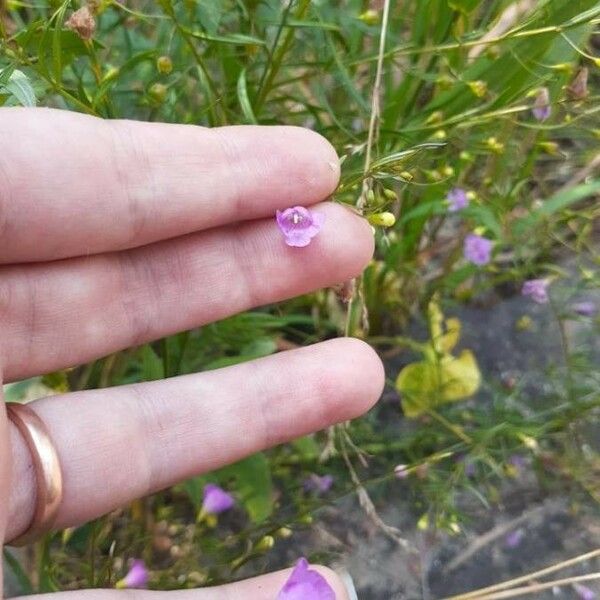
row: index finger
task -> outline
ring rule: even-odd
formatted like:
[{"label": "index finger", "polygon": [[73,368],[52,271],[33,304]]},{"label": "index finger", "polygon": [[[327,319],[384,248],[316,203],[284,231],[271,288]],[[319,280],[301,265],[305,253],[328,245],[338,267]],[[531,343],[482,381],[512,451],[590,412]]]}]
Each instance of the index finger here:
[{"label": "index finger", "polygon": [[324,198],[334,190],[339,177],[339,163],[335,151],[325,139],[309,130],[284,126],[244,126],[207,129],[196,126],[128,121],[107,121],[84,115],[49,109],[0,108],[0,138],[7,141],[0,156],[0,263],[50,260],[130,248],[232,222],[263,217],[275,213],[276,209],[298,204],[310,205]]}]

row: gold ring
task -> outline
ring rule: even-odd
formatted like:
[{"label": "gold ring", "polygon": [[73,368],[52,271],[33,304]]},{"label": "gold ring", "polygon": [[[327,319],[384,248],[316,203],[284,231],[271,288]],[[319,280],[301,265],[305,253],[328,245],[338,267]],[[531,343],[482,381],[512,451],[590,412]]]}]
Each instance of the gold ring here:
[{"label": "gold ring", "polygon": [[31,522],[25,532],[8,543],[13,546],[21,546],[32,542],[51,530],[58,512],[63,497],[63,480],[59,457],[46,425],[34,411],[26,405],[15,403],[6,403],[7,415],[17,428],[25,441],[30,451],[36,479],[36,496],[35,511]]}]

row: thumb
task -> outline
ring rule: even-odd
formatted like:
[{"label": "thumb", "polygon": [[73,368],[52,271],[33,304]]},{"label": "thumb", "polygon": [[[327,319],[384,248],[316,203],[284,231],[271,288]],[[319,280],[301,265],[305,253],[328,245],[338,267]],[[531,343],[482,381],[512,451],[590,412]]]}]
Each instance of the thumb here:
[{"label": "thumb", "polygon": [[[278,594],[290,575],[291,569],[285,570],[222,586],[204,589],[166,592],[157,592],[141,590],[95,590],[68,592],[24,597],[20,600],[188,600],[275,600]],[[351,600],[342,581],[338,575],[328,568],[310,566],[318,571],[327,581],[335,593],[335,600]]]},{"label": "thumb", "polygon": [[[8,502],[10,486],[10,468],[11,462],[7,419],[5,405],[3,396],[2,375],[0,371],[0,546],[5,534],[7,516],[8,514]],[[0,598],[2,598],[3,583],[2,560],[0,560]]]}]

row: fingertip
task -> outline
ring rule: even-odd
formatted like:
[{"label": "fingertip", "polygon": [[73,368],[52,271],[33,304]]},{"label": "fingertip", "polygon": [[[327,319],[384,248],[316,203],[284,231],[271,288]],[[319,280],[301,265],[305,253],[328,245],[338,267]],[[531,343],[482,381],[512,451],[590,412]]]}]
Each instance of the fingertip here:
[{"label": "fingertip", "polygon": [[295,144],[302,157],[307,162],[303,165],[296,165],[301,167],[300,174],[306,176],[310,188],[314,188],[317,192],[313,198],[313,201],[321,200],[334,192],[339,182],[340,174],[340,163],[338,155],[332,144],[323,136],[309,129],[298,127],[281,127],[289,131],[290,142]]},{"label": "fingertip", "polygon": [[321,363],[330,365],[327,369],[323,369],[323,374],[328,380],[326,386],[330,390],[325,392],[324,396],[336,401],[337,406],[333,407],[336,417],[330,420],[335,421],[352,419],[360,416],[369,410],[377,402],[381,395],[385,380],[384,369],[381,360],[373,348],[360,339],[344,337],[324,342],[321,345],[328,357]]},{"label": "fingertip", "polygon": [[364,218],[350,210],[347,206],[333,202],[327,202],[317,205],[315,209],[323,212],[325,216],[322,233],[326,243],[324,251],[328,262],[336,263],[344,267],[339,269],[340,279],[338,283],[342,283],[345,279],[357,277],[372,259],[375,247],[375,242],[371,226]]}]

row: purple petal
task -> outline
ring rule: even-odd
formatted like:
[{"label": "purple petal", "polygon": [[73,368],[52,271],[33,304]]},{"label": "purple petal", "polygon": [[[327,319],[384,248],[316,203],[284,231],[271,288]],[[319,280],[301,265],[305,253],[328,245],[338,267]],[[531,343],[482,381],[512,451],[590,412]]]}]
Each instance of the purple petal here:
[{"label": "purple petal", "polygon": [[448,193],[446,198],[449,203],[448,210],[451,212],[457,212],[467,207],[469,203],[466,191],[461,188],[454,188]]},{"label": "purple petal", "polygon": [[221,488],[214,484],[208,484],[204,487],[203,496],[203,501],[202,510],[207,514],[213,514],[217,515],[230,509],[235,505],[235,501],[232,495],[226,492]]},{"label": "purple petal", "polygon": [[493,243],[488,239],[476,234],[468,234],[465,239],[463,249],[465,258],[469,261],[479,266],[482,266],[490,262]]},{"label": "purple petal", "polygon": [[394,474],[396,478],[401,479],[405,479],[409,476],[409,472],[408,467],[406,464],[399,464],[394,467]]},{"label": "purple petal", "polygon": [[317,571],[310,569],[307,560],[302,557],[298,562],[289,578],[277,596],[276,600],[336,600],[335,593],[324,578]]},{"label": "purple petal", "polygon": [[518,529],[506,535],[505,542],[505,546],[510,549],[514,549],[520,545],[525,535],[523,529]]},{"label": "purple petal", "polygon": [[304,480],[304,489],[308,492],[315,492],[318,494],[324,494],[330,490],[334,482],[333,476],[329,475],[320,476],[316,474],[312,474]]},{"label": "purple petal", "polygon": [[590,301],[583,301],[572,304],[572,309],[575,313],[581,316],[590,317],[594,316],[597,312],[598,308],[594,302]]},{"label": "purple petal", "polygon": [[308,245],[313,237],[317,235],[321,229],[325,218],[323,214],[318,212],[313,212],[306,208],[301,206],[297,206],[281,211],[276,211],[276,221],[284,237],[286,244],[293,247],[304,247]]},{"label": "purple petal", "polygon": [[144,561],[138,559],[133,561],[131,568],[125,577],[119,582],[118,587],[141,589],[146,587],[149,579],[149,574],[145,566]]},{"label": "purple petal", "polygon": [[532,279],[524,282],[521,292],[523,296],[530,298],[537,303],[542,304],[547,303],[549,299],[547,290],[548,282],[542,279]]},{"label": "purple petal", "polygon": [[578,583],[574,583],[573,587],[578,596],[582,600],[595,600],[596,596],[596,593],[588,587]]},{"label": "purple petal", "polygon": [[550,99],[549,92],[547,88],[543,87],[537,92],[532,112],[535,119],[541,122],[545,121],[550,117],[551,113]]},{"label": "purple petal", "polygon": [[312,238],[307,231],[302,231],[298,232],[292,232],[285,235],[285,242],[288,246],[295,247],[305,247],[309,245]]}]

